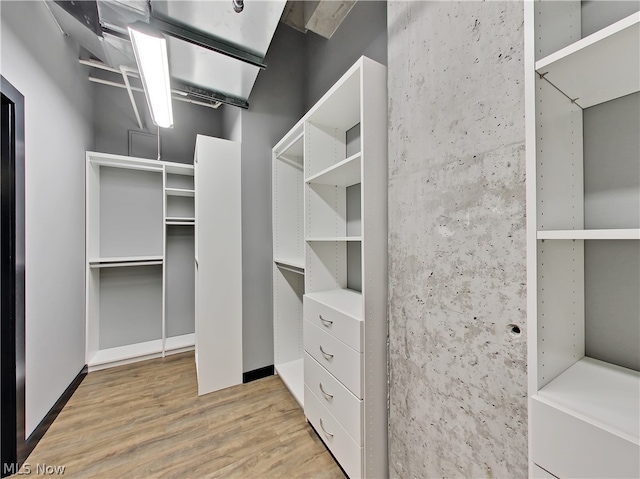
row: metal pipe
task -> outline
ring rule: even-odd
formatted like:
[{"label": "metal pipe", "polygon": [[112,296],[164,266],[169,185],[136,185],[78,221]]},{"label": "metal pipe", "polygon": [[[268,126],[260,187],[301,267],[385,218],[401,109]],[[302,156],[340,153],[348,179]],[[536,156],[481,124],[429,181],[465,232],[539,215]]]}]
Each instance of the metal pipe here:
[{"label": "metal pipe", "polygon": [[121,73],[126,86],[127,91],[136,117],[140,130],[144,130],[142,123],[135,99],[133,95],[133,91],[132,91],[127,72],[124,66],[120,66]]},{"label": "metal pipe", "polygon": [[[221,102],[217,101],[213,103],[208,103],[181,97],[187,97],[189,94],[181,90],[171,89],[172,94],[177,95],[172,97],[173,99],[196,105],[204,106],[216,109],[221,105]],[[107,71],[119,74],[123,74],[121,70],[109,66],[101,62],[94,60],[86,60],[80,59],[78,63],[88,66]],[[95,77],[89,77],[90,81],[116,87],[126,88],[126,85],[119,84],[115,82],[110,82],[107,80],[102,80]],[[128,75],[139,78],[139,74],[138,71],[130,67],[122,66]],[[134,91],[144,92],[142,89],[135,87],[130,87]]]},{"label": "metal pipe", "polygon": [[[202,102],[184,97],[180,96],[176,96],[182,93],[183,95],[187,95],[185,93],[172,90],[173,94],[178,94],[171,99],[183,102],[192,104],[211,108],[216,109],[221,105],[221,102],[209,103]],[[115,82],[109,80],[105,80],[100,78],[89,76],[88,78],[90,82],[111,86],[123,89],[127,89],[126,85],[121,83]],[[144,92],[142,88],[131,86],[131,90],[137,92]]]}]

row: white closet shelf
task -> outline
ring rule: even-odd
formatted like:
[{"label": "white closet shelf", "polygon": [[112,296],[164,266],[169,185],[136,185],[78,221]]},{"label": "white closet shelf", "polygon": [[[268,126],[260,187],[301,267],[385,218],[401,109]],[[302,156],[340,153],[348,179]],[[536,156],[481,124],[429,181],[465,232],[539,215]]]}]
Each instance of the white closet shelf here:
[{"label": "white closet shelf", "polygon": [[150,171],[162,173],[163,169],[163,164],[159,163],[155,160],[144,159],[138,158],[124,157],[117,155],[94,152],[87,152],[86,155],[92,165],[122,168],[126,169]]},{"label": "white closet shelf", "polygon": [[97,351],[88,361],[88,366],[90,367],[119,361],[123,361],[149,355],[162,354],[162,339],[150,341],[129,345],[111,348]]},{"label": "white closet shelf", "polygon": [[89,259],[89,266],[92,268],[120,267],[125,266],[138,266],[159,265],[163,264],[163,256],[139,256],[135,257],[120,257],[98,258]]},{"label": "white closet shelf", "polygon": [[301,407],[304,407],[303,403],[304,391],[304,372],[303,358],[289,362],[275,365],[275,370]]},{"label": "white closet shelf", "polygon": [[304,143],[303,139],[304,135],[304,131],[302,131],[280,149],[276,153],[276,158],[283,158],[301,164],[303,159],[303,147]]},{"label": "white closet shelf", "polygon": [[346,187],[361,183],[361,153],[359,152],[304,180],[306,183],[315,184],[330,185]]},{"label": "white closet shelf", "polygon": [[363,321],[363,298],[361,292],[348,289],[335,289],[320,292],[306,293],[305,296],[306,297],[344,314],[352,317],[360,321]]},{"label": "white closet shelf", "polygon": [[279,268],[284,269],[302,274],[304,274],[305,266],[304,262],[304,258],[274,258],[274,262]]},{"label": "white closet shelf", "polygon": [[534,398],[548,405],[578,417],[589,423],[605,429],[638,444],[640,443],[640,372],[618,366],[591,358],[584,357],[540,390]]},{"label": "white closet shelf", "polygon": [[195,190],[191,189],[171,188],[165,188],[165,192],[167,196],[195,197]]},{"label": "white closet shelf", "polygon": [[194,169],[193,165],[184,164],[184,166],[174,163],[170,165],[165,163],[165,170],[167,174],[171,174],[187,176],[194,176]]},{"label": "white closet shelf", "polygon": [[178,336],[170,337],[165,338],[165,351],[171,351],[185,349],[194,347],[195,343],[195,334],[193,333]]},{"label": "white closet shelf", "polygon": [[594,229],[590,230],[545,230],[537,232],[537,239],[542,240],[561,240],[565,239],[588,240],[640,240],[640,229]]},{"label": "white closet shelf", "polygon": [[351,242],[349,241],[358,242],[362,242],[362,236],[343,236],[341,237],[322,237],[306,238],[306,242]]},{"label": "white closet shelf", "polygon": [[165,218],[167,224],[187,224],[191,225],[195,223],[195,218],[193,217],[166,217],[166,220]]},{"label": "white closet shelf", "polygon": [[636,92],[640,90],[640,12],[637,12],[554,53],[536,62],[535,67],[536,71],[570,98],[575,100],[580,107],[586,108]]}]

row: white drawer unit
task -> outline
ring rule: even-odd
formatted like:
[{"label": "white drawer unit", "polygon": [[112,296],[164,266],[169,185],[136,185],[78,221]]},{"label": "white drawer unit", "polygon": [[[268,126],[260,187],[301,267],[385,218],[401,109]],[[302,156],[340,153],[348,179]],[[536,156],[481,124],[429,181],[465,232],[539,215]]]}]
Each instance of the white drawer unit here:
[{"label": "white drawer unit", "polygon": [[321,402],[308,387],[305,387],[305,413],[308,419],[329,449],[333,454],[349,477],[351,479],[357,479],[362,477],[362,447],[356,443],[342,426],[321,403]]},{"label": "white drawer unit", "polygon": [[312,392],[349,434],[358,445],[362,445],[362,433],[361,429],[362,421],[362,401],[355,396],[333,376],[326,370],[312,357],[307,353],[305,353],[304,362],[304,375],[306,388]]},{"label": "white drawer unit", "polygon": [[387,193],[388,189],[386,67],[362,56],[274,147],[272,152],[273,258],[274,365],[277,372],[304,410],[308,420],[351,479],[358,477],[378,478],[388,476],[387,436]]},{"label": "white drawer unit", "polygon": [[318,326],[357,351],[362,352],[362,293],[350,290],[343,289],[306,294],[303,298],[303,304],[304,318]]},{"label": "white drawer unit", "polygon": [[361,399],[362,397],[362,354],[356,351],[310,322],[304,319],[303,324],[303,341],[305,351],[311,356],[356,396]]}]

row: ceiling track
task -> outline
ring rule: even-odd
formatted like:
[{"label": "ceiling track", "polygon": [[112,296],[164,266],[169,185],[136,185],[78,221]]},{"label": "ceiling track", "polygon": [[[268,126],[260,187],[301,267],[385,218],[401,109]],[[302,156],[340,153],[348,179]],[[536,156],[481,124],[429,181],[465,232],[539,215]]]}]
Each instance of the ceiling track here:
[{"label": "ceiling track", "polygon": [[175,38],[224,55],[260,68],[265,70],[267,66],[263,58],[236,47],[225,43],[208,36],[183,27],[153,15],[149,20],[149,24],[166,34]]}]

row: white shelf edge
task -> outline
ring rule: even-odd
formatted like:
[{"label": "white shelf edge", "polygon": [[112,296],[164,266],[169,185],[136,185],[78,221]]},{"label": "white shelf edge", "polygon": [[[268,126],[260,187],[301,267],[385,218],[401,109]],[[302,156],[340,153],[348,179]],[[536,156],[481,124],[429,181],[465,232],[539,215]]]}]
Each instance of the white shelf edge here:
[{"label": "white shelf edge", "polygon": [[595,229],[591,230],[543,230],[537,232],[537,240],[559,240],[568,239],[587,240],[591,239],[596,240],[640,240],[640,229]]},{"label": "white shelf edge", "polygon": [[186,164],[184,166],[175,164],[169,164],[165,163],[165,170],[167,174],[186,176],[194,176],[194,166]]},{"label": "white shelf edge", "polygon": [[168,187],[164,189],[167,196],[193,197],[195,196],[195,190],[191,189],[172,188]]},{"label": "white shelf edge", "polygon": [[305,267],[304,260],[287,258],[274,258],[274,263],[278,268],[287,270],[295,273],[304,274],[305,272]]},{"label": "white shelf edge", "polygon": [[539,60],[535,64],[536,71],[547,67],[551,64],[563,59],[575,53],[614,35],[636,24],[640,23],[640,12],[637,12],[623,19],[573,43]]},{"label": "white shelf edge", "polygon": [[[611,424],[611,420],[607,421],[600,418],[592,411],[593,405],[588,404],[587,400],[576,401],[574,397],[578,393],[576,390],[578,382],[583,396],[589,399],[590,395],[584,395],[584,384],[589,384],[594,394],[609,390],[602,383],[610,382],[612,377],[616,377],[618,386],[624,382],[628,395],[635,383],[637,389],[629,394],[635,394],[629,402],[637,405],[640,398],[640,372],[625,368],[587,357],[583,357],[531,397],[551,407],[589,423],[640,446],[640,433],[635,436],[618,428]],[[605,401],[601,398],[592,399],[592,403],[601,408]],[[610,409],[613,410],[618,407],[620,398],[617,397]],[[636,409],[636,425],[640,420],[640,405]],[[584,375],[586,370],[589,376],[588,382],[580,378],[580,374]],[[563,389],[569,392],[563,394]],[[631,418],[630,424],[635,420]]]},{"label": "white shelf edge", "polygon": [[168,223],[173,222],[182,222],[189,223],[191,224],[195,222],[195,218],[193,217],[166,217],[164,221]]},{"label": "white shelf edge", "polygon": [[184,335],[169,337],[165,338],[165,351],[169,351],[178,349],[182,349],[192,347],[195,345],[195,333],[184,334]]},{"label": "white shelf edge", "polygon": [[288,150],[292,148],[297,142],[303,139],[304,135],[304,130],[298,134],[289,142],[283,147],[279,150],[276,150],[276,158],[284,157],[290,160],[291,159],[289,155],[287,155]]},{"label": "white shelf edge", "polygon": [[310,242],[362,242],[362,236],[345,236],[343,237],[326,237],[306,238],[305,241]]},{"label": "white shelf edge", "polygon": [[162,340],[159,339],[135,344],[116,347],[97,351],[88,362],[89,367],[122,361],[154,354],[162,353]]},{"label": "white shelf edge", "polygon": [[[313,183],[320,179],[324,176],[327,175],[360,159],[362,155],[361,152],[359,152],[317,173],[306,179],[305,178],[305,183]],[[352,184],[358,184],[357,183]]]},{"label": "white shelf edge", "polygon": [[291,393],[301,407],[304,407],[304,363],[302,358],[289,362],[275,365],[275,370],[287,388]]},{"label": "white shelf edge", "polygon": [[91,267],[127,266],[131,266],[153,264],[162,264],[164,258],[161,254],[157,256],[148,256],[126,257],[91,258],[87,261]]},{"label": "white shelf edge", "polygon": [[[307,293],[304,296],[314,301],[322,304],[341,313],[351,317],[359,321],[363,321],[362,293],[351,289],[335,289],[330,290]],[[350,302],[349,307],[345,307]]]}]

